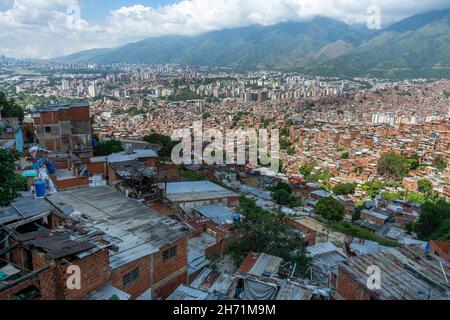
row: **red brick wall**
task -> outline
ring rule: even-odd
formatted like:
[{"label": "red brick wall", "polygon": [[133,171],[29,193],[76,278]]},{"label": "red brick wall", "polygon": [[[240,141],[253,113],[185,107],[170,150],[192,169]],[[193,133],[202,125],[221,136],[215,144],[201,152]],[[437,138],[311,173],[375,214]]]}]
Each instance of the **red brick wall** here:
[{"label": "red brick wall", "polygon": [[89,107],[83,107],[81,108],[71,108],[69,109],[70,115],[70,120],[74,121],[81,120],[89,120],[90,118],[89,111]]},{"label": "red brick wall", "polygon": [[37,282],[33,279],[29,279],[11,288],[4,291],[0,292],[0,301],[3,300],[15,300],[15,294],[28,287],[36,283]]},{"label": "red brick wall", "polygon": [[[142,258],[128,264],[124,266],[118,268],[111,271],[111,281],[113,286],[131,295],[131,299],[135,299],[151,287],[152,283],[151,274],[151,256],[146,256]],[[139,268],[139,278],[134,283],[130,284],[126,287],[124,287],[123,280],[124,276],[132,271],[137,268]]]},{"label": "red brick wall", "polygon": [[[432,252],[438,256],[450,262],[449,256],[448,252],[450,245],[450,243],[433,241],[434,240],[430,241],[430,251]],[[443,250],[442,248],[446,249],[447,251]]]},{"label": "red brick wall", "polygon": [[170,281],[156,289],[155,288],[153,300],[154,299],[158,298],[165,299],[176,289],[182,284],[187,284],[188,282],[188,276],[187,272],[184,272],[174,278]]},{"label": "red brick wall", "polygon": [[55,166],[57,170],[68,169],[69,167],[68,160],[66,159],[62,159],[64,160],[55,160]]},{"label": "red brick wall", "polygon": [[87,162],[87,169],[90,174],[106,174],[106,166],[105,162],[99,162],[93,163],[89,162],[88,164]]},{"label": "red brick wall", "polygon": [[89,186],[89,177],[76,177],[68,179],[58,180],[57,180],[56,176],[51,176],[51,178],[54,183],[56,187],[59,191],[72,189]]},{"label": "red brick wall", "polygon": [[41,120],[42,124],[55,124],[59,122],[59,117],[57,112],[42,112],[41,115]]},{"label": "red brick wall", "polygon": [[58,117],[60,121],[69,121],[70,119],[70,114],[69,110],[59,110],[58,113]]},{"label": "red brick wall", "polygon": [[[154,292],[156,297],[165,297],[173,287],[177,287],[181,284],[186,284],[188,280],[187,277],[187,267],[188,263],[187,250],[187,237],[184,237],[173,244],[160,249],[161,250],[153,255],[154,275]],[[167,250],[175,245],[177,246],[177,256],[167,261],[163,261],[163,251]]]},{"label": "red brick wall", "polygon": [[337,286],[336,290],[339,295],[346,300],[370,300],[370,295],[368,291],[365,287],[361,286],[355,279],[353,279],[343,267],[339,266],[337,281]]},{"label": "red brick wall", "polygon": [[[58,295],[57,287],[55,282],[56,278],[56,273],[54,267],[50,267],[50,269],[38,274],[37,278],[39,283],[39,287],[41,295],[41,300],[54,300],[61,299],[61,295]],[[33,269],[36,270],[45,266],[49,264],[47,260],[35,251],[34,250],[32,255],[33,263]]]},{"label": "red brick wall", "polygon": [[288,219],[287,222],[289,224],[295,228],[296,228],[307,233],[307,235],[304,240],[305,240],[308,246],[312,246],[316,244],[316,231],[304,225],[297,221],[290,219]]},{"label": "red brick wall", "polygon": [[68,277],[72,275],[67,272],[67,268],[71,265],[67,264],[57,264],[58,284],[58,288],[62,294],[65,300],[79,300],[83,299],[93,292],[103,287],[110,279],[109,258],[109,254],[108,249],[104,249],[82,259],[71,261],[71,264],[79,266],[81,270],[81,290],[72,290],[68,289],[66,284]]},{"label": "red brick wall", "polygon": [[110,167],[112,166],[108,166],[108,182],[111,186],[113,182],[121,178],[116,174],[116,172]]}]

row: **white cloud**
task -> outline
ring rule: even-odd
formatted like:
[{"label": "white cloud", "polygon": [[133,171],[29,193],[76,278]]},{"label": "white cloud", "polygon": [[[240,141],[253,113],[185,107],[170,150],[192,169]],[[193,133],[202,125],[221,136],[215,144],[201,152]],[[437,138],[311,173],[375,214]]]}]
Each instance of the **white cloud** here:
[{"label": "white cloud", "polygon": [[272,0],[184,0],[172,5],[157,8],[140,5],[120,8],[111,12],[104,21],[94,24],[82,19],[83,13],[74,25],[74,13],[66,10],[69,6],[78,4],[76,0],[14,0],[8,9],[0,13],[0,39],[2,43],[0,53],[14,54],[14,56],[44,58],[59,56],[81,50],[97,47],[111,47],[145,38],[166,35],[193,35],[209,31],[256,24],[269,25],[288,20],[301,21],[309,20],[318,15],[335,18],[350,23],[364,23],[367,18],[367,9],[372,3],[380,7],[382,23],[385,25],[414,14],[449,7],[448,0]]}]

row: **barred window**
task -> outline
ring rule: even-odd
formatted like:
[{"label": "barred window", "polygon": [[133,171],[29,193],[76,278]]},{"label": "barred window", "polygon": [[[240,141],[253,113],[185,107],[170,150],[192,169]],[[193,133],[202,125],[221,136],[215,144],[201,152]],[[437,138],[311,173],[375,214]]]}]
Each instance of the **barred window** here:
[{"label": "barred window", "polygon": [[163,251],[163,261],[167,261],[177,256],[177,246],[175,246],[167,250]]},{"label": "barred window", "polygon": [[139,267],[126,274],[123,278],[123,283],[124,287],[126,287],[138,280],[139,276]]}]

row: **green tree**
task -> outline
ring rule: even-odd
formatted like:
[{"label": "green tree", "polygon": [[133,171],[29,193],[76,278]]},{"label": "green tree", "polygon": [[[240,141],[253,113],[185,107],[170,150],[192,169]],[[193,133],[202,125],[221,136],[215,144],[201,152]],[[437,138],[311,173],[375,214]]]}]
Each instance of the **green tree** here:
[{"label": "green tree", "polygon": [[432,164],[434,167],[438,169],[438,171],[442,172],[446,169],[447,165],[447,160],[443,156],[439,155],[433,159]]},{"label": "green tree", "polygon": [[428,196],[432,195],[433,191],[433,187],[432,182],[426,179],[420,179],[418,182],[418,191]]},{"label": "green tree", "polygon": [[162,145],[162,149],[158,152],[161,157],[170,157],[172,152],[172,149],[180,142],[176,141],[172,141],[170,136],[168,136],[156,133],[152,133],[148,136],[145,136],[143,140],[149,143]]},{"label": "green tree", "polygon": [[408,174],[411,168],[410,160],[406,157],[398,154],[394,152],[389,152],[382,155],[381,156],[378,163],[378,171],[386,177],[391,178],[396,180],[400,180]]},{"label": "green tree", "polygon": [[333,192],[337,195],[343,195],[354,194],[357,186],[357,183],[339,183],[333,188]]},{"label": "green tree", "polygon": [[375,196],[380,194],[380,192],[383,187],[383,183],[380,181],[369,181],[365,183],[362,188],[367,192],[370,198],[374,198]]},{"label": "green tree", "polygon": [[208,119],[211,115],[209,112],[203,112],[202,115],[202,119],[204,120]]},{"label": "green tree", "polygon": [[337,222],[342,221],[345,215],[345,208],[339,201],[332,197],[324,197],[319,199],[319,200],[315,207],[315,213],[322,216],[328,220]]},{"label": "green tree", "polygon": [[417,170],[419,168],[420,164],[420,160],[418,155],[416,154],[414,154],[409,158],[410,170]]},{"label": "green tree", "polygon": [[242,197],[240,201],[240,212],[246,217],[245,221],[238,224],[236,228],[237,236],[230,246],[230,253],[237,265],[241,264],[243,260],[249,252],[263,252],[283,258],[285,262],[298,263],[294,273],[297,277],[303,275],[309,268],[311,261],[305,250],[306,245],[303,238],[297,233],[292,231],[291,227],[287,223],[286,216],[280,213],[273,213],[256,206],[254,201]]},{"label": "green tree", "polygon": [[349,158],[349,152],[347,151],[343,151],[341,154],[341,159],[345,160]]},{"label": "green tree", "polygon": [[299,171],[305,178],[309,176],[312,172],[314,168],[315,164],[313,163],[307,163],[303,165],[299,168]]},{"label": "green tree", "polygon": [[24,116],[24,112],[22,108],[13,100],[15,99],[8,99],[5,93],[0,91],[0,102],[1,116],[4,118],[12,117],[16,117],[21,121],[23,120]]},{"label": "green tree", "polygon": [[18,191],[26,191],[27,187],[25,178],[15,172],[16,166],[15,162],[19,159],[19,154],[15,151],[8,151],[0,148],[0,207],[7,206],[16,199],[19,195]]},{"label": "green tree", "polygon": [[106,156],[111,154],[114,153],[120,152],[124,150],[120,141],[114,139],[98,143],[94,151],[94,155],[97,156]]},{"label": "green tree", "polygon": [[290,201],[290,194],[284,189],[280,189],[273,192],[272,196],[276,202],[277,203],[281,205],[289,205]]},{"label": "green tree", "polygon": [[442,199],[435,201],[428,201],[421,206],[421,211],[420,216],[418,221],[415,225],[415,229],[420,239],[426,241],[433,240],[450,241],[450,204]]}]

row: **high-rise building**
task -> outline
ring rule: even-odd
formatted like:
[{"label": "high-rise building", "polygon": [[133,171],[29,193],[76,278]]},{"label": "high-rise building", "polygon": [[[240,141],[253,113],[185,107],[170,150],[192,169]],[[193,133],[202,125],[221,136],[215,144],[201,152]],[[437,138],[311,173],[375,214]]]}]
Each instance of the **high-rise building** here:
[{"label": "high-rise building", "polygon": [[61,88],[64,92],[65,91],[69,90],[69,82],[67,80],[63,79],[61,83],[62,83]]},{"label": "high-rise building", "polygon": [[95,85],[90,85],[88,89],[88,93],[90,97],[96,97],[98,95],[98,91]]}]

